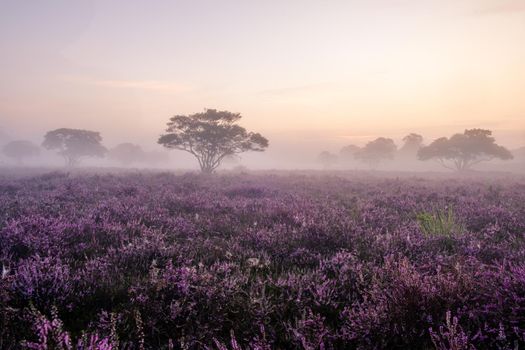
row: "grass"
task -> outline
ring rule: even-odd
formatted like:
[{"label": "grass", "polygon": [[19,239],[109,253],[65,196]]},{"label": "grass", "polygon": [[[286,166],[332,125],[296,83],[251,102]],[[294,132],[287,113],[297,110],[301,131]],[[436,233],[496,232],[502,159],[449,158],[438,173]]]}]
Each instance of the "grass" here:
[{"label": "grass", "polygon": [[417,220],[421,230],[426,237],[444,237],[451,238],[463,231],[462,225],[458,223],[452,207],[450,207],[443,209],[435,210],[432,212],[424,212],[417,214]]}]

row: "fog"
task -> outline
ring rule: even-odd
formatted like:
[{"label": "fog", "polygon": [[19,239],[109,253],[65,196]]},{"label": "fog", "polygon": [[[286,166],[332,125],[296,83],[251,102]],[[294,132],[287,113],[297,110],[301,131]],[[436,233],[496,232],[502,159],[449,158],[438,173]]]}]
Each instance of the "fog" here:
[{"label": "fog", "polygon": [[111,350],[236,349],[517,349],[525,340],[525,0],[0,0],[0,350],[25,349]]},{"label": "fog", "polygon": [[[490,130],[497,143],[514,153],[514,159],[477,163],[471,170],[524,172],[523,149],[525,145],[525,105],[522,98],[525,76],[525,6],[518,0],[412,1],[335,1],[325,4],[314,1],[267,2],[249,5],[240,1],[160,1],[153,4],[143,1],[84,1],[80,4],[56,0],[29,4],[8,0],[0,3],[0,74],[0,146],[14,140],[27,140],[40,147],[40,154],[20,161],[0,152],[1,167],[64,167],[64,159],[54,151],[41,148],[46,132],[62,128],[89,130],[101,133],[101,144],[109,151],[123,142],[138,145],[144,154],[140,160],[120,162],[110,157],[83,157],[76,167],[193,170],[200,168],[197,159],[187,152],[167,149],[156,143],[171,116],[197,114],[209,108],[242,114],[238,125],[263,136],[270,142],[263,152],[244,152],[222,162],[219,169],[311,169],[327,171],[450,171],[433,160],[419,161],[415,153],[408,155],[395,152],[373,165],[340,154],[342,148],[351,144],[361,148],[380,137],[392,139],[398,150],[403,147],[403,138],[412,132],[421,135],[425,146],[442,137],[450,137],[469,129]],[[332,160],[328,164],[318,161],[322,152],[330,153]]]},{"label": "fog", "polygon": [[[360,171],[391,172],[433,172],[455,173],[454,171],[446,168],[434,160],[423,161],[418,159],[417,150],[403,152],[404,141],[400,138],[392,138],[397,148],[391,158],[381,160],[372,165],[358,159],[352,154],[345,154],[343,148],[350,145],[357,148],[363,148],[367,143],[355,138],[354,143],[332,142],[314,137],[298,137],[290,139],[281,135],[265,135],[269,140],[269,148],[263,152],[246,152],[224,159],[217,171],[284,170],[314,170],[327,173]],[[195,157],[187,152],[167,149],[157,143],[158,136],[148,141],[129,138],[106,139],[102,133],[102,144],[109,151],[102,157],[83,157],[75,167],[77,169],[98,169],[99,171],[120,169],[148,169],[180,171],[199,171],[199,165]],[[73,169],[65,165],[63,157],[53,150],[48,150],[42,147],[44,135],[36,135],[17,133],[2,130],[0,145],[0,167],[4,169],[9,168],[46,168],[69,171]],[[513,153],[513,158],[508,160],[495,159],[474,165],[470,171],[475,172],[502,172],[525,173],[525,147],[506,147]],[[4,147],[14,140],[27,140],[39,148],[39,154],[21,158],[7,156]],[[128,161],[119,159],[112,155],[113,149],[123,143],[132,143],[140,148],[141,155]],[[327,163],[319,158],[322,152],[330,154],[331,158]],[[423,137],[423,146],[433,142]],[[496,140],[496,144],[505,145],[505,140]],[[453,135],[443,135],[448,137]]]}]

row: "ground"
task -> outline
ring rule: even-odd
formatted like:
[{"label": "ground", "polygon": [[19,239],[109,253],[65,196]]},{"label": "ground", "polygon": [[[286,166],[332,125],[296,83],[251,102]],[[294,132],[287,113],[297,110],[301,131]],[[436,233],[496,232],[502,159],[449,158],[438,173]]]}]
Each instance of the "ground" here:
[{"label": "ground", "polygon": [[0,349],[28,348],[155,349],[169,348],[250,349],[472,349],[511,349],[525,341],[525,178],[516,176],[391,174],[367,173],[227,173],[211,176],[146,172],[126,173],[5,172],[0,177],[0,263],[3,267],[0,288]]}]

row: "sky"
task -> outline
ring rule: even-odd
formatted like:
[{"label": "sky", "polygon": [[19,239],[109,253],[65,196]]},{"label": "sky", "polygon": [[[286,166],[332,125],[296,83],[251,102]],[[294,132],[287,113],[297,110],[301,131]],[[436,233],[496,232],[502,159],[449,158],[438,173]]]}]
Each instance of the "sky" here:
[{"label": "sky", "polygon": [[176,114],[189,114],[212,108],[242,113],[241,125],[268,137],[271,145],[267,153],[276,158],[308,157],[324,149],[335,151],[348,144],[362,145],[379,136],[391,137],[398,142],[409,132],[421,133],[427,142],[475,127],[492,129],[499,143],[511,148],[525,146],[525,0],[318,0],[220,0],[156,1],[116,0],[0,0],[0,131],[13,137],[39,140],[46,131],[61,127],[81,128],[99,131],[108,145],[131,141],[153,149],[169,118]]}]

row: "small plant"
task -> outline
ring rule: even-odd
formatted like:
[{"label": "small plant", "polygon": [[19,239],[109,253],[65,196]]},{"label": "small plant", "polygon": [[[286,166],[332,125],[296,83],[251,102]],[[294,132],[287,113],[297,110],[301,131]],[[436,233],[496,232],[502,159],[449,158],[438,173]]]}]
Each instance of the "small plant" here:
[{"label": "small plant", "polygon": [[59,319],[57,307],[53,306],[51,310],[51,318],[49,319],[31,304],[29,310],[30,315],[33,320],[33,327],[38,339],[36,342],[22,341],[20,346],[24,349],[33,350],[112,350],[116,349],[109,338],[104,337],[100,337],[97,333],[89,334],[84,333],[82,337],[75,343],[68,332],[64,328],[63,322]]},{"label": "small plant", "polygon": [[436,350],[475,350],[475,347],[470,343],[468,335],[463,330],[458,321],[457,317],[451,317],[451,312],[447,310],[446,317],[446,327],[440,325],[438,333],[431,328],[429,330],[431,338]]},{"label": "small plant", "polygon": [[446,237],[450,238],[463,230],[462,225],[458,224],[452,208],[449,207],[443,210],[438,210],[433,213],[424,212],[417,214],[417,218],[421,231],[428,237]]}]

